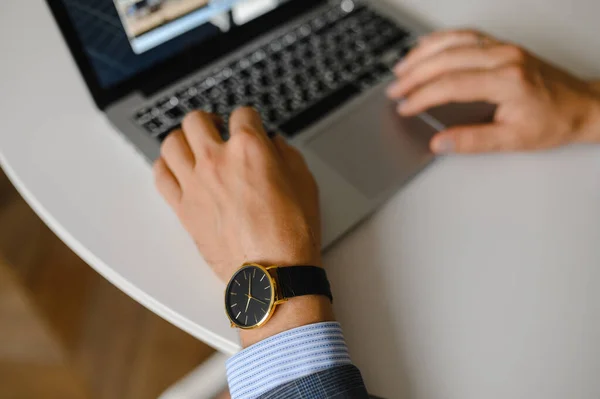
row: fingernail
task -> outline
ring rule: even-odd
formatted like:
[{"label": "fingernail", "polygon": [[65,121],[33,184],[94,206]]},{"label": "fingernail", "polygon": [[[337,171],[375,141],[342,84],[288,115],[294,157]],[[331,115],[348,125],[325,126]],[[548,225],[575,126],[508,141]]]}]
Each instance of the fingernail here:
[{"label": "fingernail", "polygon": [[386,92],[387,96],[391,98],[396,97],[398,96],[395,93],[399,90],[400,86],[400,82],[394,82],[387,87]]},{"label": "fingernail", "polygon": [[397,111],[402,115],[409,115],[410,113],[410,105],[406,98],[402,98],[397,101],[398,105],[397,107]]},{"label": "fingernail", "polygon": [[393,69],[393,72],[396,74],[402,74],[404,71],[406,67],[406,64],[404,60],[402,60],[396,64]]},{"label": "fingernail", "polygon": [[432,149],[434,153],[441,154],[454,152],[455,148],[455,143],[453,139],[449,137],[442,137],[435,139],[432,143]]}]

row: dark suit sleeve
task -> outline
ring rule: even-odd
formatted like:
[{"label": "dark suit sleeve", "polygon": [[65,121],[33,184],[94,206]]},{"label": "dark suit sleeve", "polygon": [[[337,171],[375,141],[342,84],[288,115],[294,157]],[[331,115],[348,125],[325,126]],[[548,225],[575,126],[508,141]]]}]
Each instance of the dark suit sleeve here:
[{"label": "dark suit sleeve", "polygon": [[259,399],[345,399],[370,399],[359,370],[354,365],[345,365],[325,370],[300,378],[273,389],[259,397]]}]

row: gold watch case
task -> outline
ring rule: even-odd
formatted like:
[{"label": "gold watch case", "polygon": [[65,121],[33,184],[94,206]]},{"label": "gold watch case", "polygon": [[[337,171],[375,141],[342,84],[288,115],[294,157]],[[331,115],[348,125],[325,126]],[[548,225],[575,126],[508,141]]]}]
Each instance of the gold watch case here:
[{"label": "gold watch case", "polygon": [[[277,306],[288,301],[282,297],[276,277],[274,277],[271,271],[276,271],[279,266],[274,265],[272,266],[265,266],[254,263],[245,263],[235,272],[226,287],[224,294],[225,298],[224,305],[226,314],[229,319],[232,328],[238,328],[244,330],[249,330],[259,328],[266,324],[273,315]],[[243,326],[238,324],[235,319],[233,319],[227,309],[227,301],[226,299],[233,280],[238,275],[239,271],[247,267],[255,267],[263,271],[269,280],[272,288],[271,291],[271,298],[268,310],[266,314],[257,324],[249,326]]]}]

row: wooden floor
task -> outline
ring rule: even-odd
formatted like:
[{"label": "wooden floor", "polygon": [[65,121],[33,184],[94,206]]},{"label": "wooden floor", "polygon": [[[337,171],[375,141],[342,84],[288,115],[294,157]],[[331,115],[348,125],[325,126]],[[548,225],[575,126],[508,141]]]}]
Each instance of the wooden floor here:
[{"label": "wooden floor", "polygon": [[69,250],[39,219],[21,198],[0,170],[0,398],[9,399],[62,398],[116,399],[120,398],[135,399],[155,398],[166,388],[197,366],[212,353],[211,349],[163,320],[138,304],[107,282]]}]

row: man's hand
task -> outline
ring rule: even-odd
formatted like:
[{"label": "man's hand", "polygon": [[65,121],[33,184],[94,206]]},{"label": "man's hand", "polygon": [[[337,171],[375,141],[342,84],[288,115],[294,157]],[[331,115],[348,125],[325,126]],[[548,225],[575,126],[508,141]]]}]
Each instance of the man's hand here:
[{"label": "man's hand", "polygon": [[465,153],[531,150],[550,148],[573,142],[585,142],[600,141],[600,93],[590,85],[540,60],[522,48],[502,42],[478,32],[462,30],[435,33],[421,39],[418,46],[394,69],[398,79],[387,91],[391,98],[402,100],[398,108],[399,113],[406,116],[415,115],[432,107],[452,102],[484,101],[499,105],[492,124],[454,127],[439,133],[432,139],[431,148],[435,153],[458,152]]},{"label": "man's hand", "polygon": [[283,265],[306,264],[320,266],[320,226],[317,187],[300,153],[279,137],[268,139],[258,113],[250,108],[239,108],[230,116],[230,141],[224,142],[219,135],[214,116],[198,111],[188,114],[183,121],[181,130],[174,131],[165,140],[161,149],[161,156],[153,166],[157,187],[196,243],[203,256],[219,277],[226,282],[244,262]]},{"label": "man's hand", "polygon": [[[161,156],[155,163],[154,170],[157,187],[195,241],[201,253],[220,278],[226,282],[243,263],[252,262],[268,265],[321,265],[320,246],[320,223],[317,186],[300,153],[286,144],[281,137],[268,139],[258,113],[250,108],[239,108],[231,115],[229,129],[231,138],[225,144],[218,133],[214,116],[196,111],[186,116],[182,124],[182,129],[171,133],[162,144]],[[242,345],[248,346],[276,334],[297,327],[334,319],[330,300],[323,296],[300,296],[292,299],[280,306],[266,325],[258,329],[240,331]]]}]

